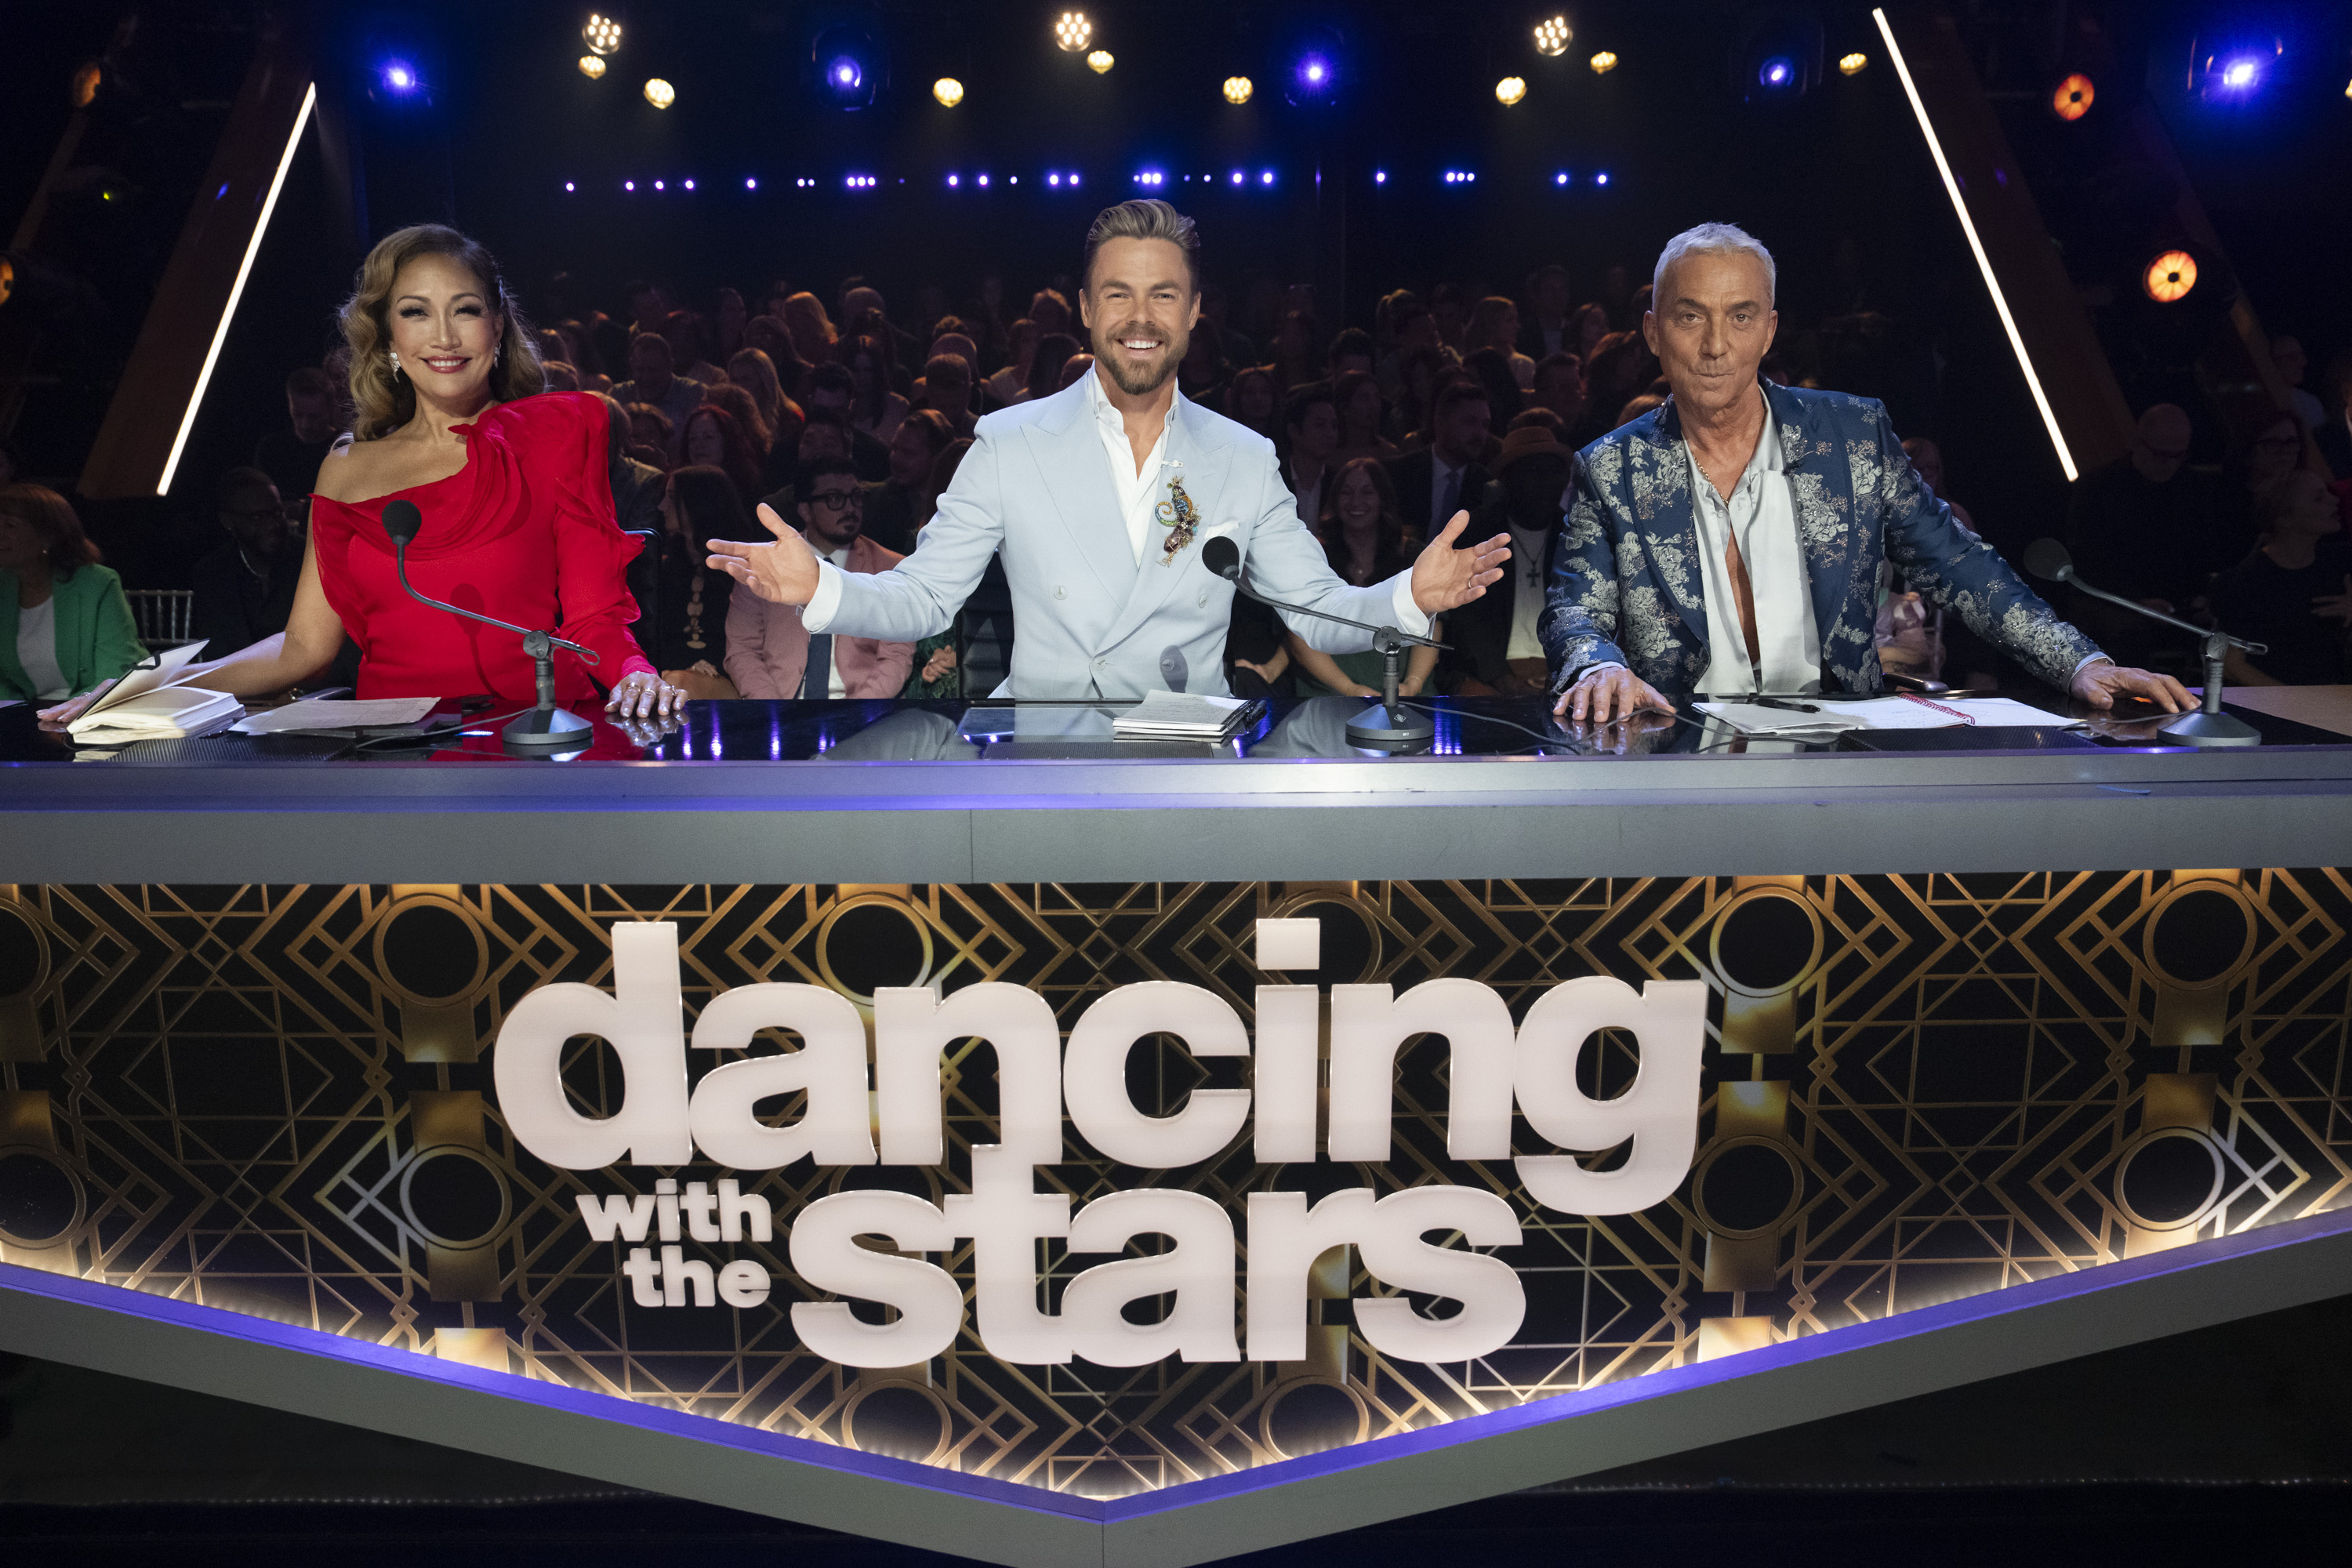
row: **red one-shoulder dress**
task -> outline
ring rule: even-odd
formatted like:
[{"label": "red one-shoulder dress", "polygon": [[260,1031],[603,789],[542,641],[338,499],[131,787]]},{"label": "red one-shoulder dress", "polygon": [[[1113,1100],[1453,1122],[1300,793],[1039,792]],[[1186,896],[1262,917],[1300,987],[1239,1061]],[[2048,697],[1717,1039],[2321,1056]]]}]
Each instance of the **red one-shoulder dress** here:
[{"label": "red one-shoulder dress", "polygon": [[468,443],[466,466],[453,476],[357,504],[314,497],[310,523],[321,587],[360,654],[358,698],[459,697],[483,692],[519,705],[536,700],[535,668],[518,635],[418,604],[402,590],[381,516],[387,501],[404,498],[419,507],[423,526],[406,552],[409,580],[421,594],[522,626],[551,630],[598,653],[595,667],[565,649],[556,651],[556,700],[567,706],[598,700],[597,689],[651,667],[626,628],[638,614],[624,575],[640,543],[616,526],[608,467],[609,417],[604,403],[592,395],[551,392],[499,405],[472,422],[453,426]]}]

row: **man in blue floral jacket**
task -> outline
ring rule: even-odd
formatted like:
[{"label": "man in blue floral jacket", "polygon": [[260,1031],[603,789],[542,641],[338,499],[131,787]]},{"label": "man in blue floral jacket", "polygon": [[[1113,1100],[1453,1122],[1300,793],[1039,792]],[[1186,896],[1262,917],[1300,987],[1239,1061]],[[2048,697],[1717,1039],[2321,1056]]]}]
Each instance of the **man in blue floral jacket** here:
[{"label": "man in blue floral jacket", "polygon": [[2117,666],[2045,604],[1916,476],[1880,404],[1869,398],[1760,384],[1758,370],[1777,330],[1774,262],[1760,243],[1735,226],[1710,223],[1675,237],[1660,256],[1644,334],[1674,389],[1670,402],[1595,442],[1583,452],[1539,626],[1559,714],[1593,722],[1670,705],[1659,690],[1796,694],[1833,687],[1867,695],[1883,689],[1874,636],[1880,563],[1891,559],[1905,583],[2050,683],[2102,710],[2124,694],[2187,712],[2193,701],[2172,679]]}]

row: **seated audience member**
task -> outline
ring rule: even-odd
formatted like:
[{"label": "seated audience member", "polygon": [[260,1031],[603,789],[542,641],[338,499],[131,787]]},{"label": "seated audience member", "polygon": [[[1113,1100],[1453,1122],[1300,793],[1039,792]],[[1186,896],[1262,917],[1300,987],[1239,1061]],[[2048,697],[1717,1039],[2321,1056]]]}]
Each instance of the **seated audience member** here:
[{"label": "seated audience member", "polygon": [[1386,458],[1396,455],[1398,448],[1381,434],[1385,413],[1377,380],[1370,372],[1351,370],[1338,374],[1333,383],[1333,405],[1341,427],[1339,444],[1330,458],[1334,466],[1359,458]]},{"label": "seated audience member", "polygon": [[722,287],[717,291],[714,314],[709,325],[713,343],[712,357],[723,365],[745,346],[745,334],[750,314],[743,294],[730,287]]},{"label": "seated audience member", "polygon": [[[852,454],[852,433],[844,417],[836,411],[819,407],[810,413],[798,444],[803,465],[818,459],[848,461],[864,471]],[[771,506],[782,518],[796,516],[793,483],[789,482],[763,497],[761,504]]]},{"label": "seated audience member", "polygon": [[289,427],[266,434],[257,445],[252,466],[267,473],[283,497],[308,498],[320,466],[338,435],[341,405],[332,382],[322,370],[307,366],[290,373],[285,385]]},{"label": "seated audience member", "polygon": [[613,384],[610,376],[604,374],[601,359],[594,347],[588,330],[579,320],[559,321],[554,329],[564,346],[564,352],[557,357],[574,367],[581,383],[581,389],[603,394],[609,391]]},{"label": "seated audience member", "polygon": [[848,415],[853,427],[866,432],[887,446],[912,405],[910,399],[892,388],[894,363],[881,337],[868,332],[847,342],[840,353],[841,363],[850,372],[854,389]]},{"label": "seated audience member", "polygon": [[1546,358],[1559,353],[1574,353],[1570,314],[1572,300],[1567,268],[1556,263],[1541,266],[1528,280],[1528,301],[1517,346],[1519,352],[1539,366]]},{"label": "seated audience member", "polygon": [[1588,367],[1597,348],[1612,331],[1609,314],[1605,306],[1596,302],[1589,302],[1578,308],[1570,319],[1569,340],[1564,345],[1564,351],[1576,354]]},{"label": "seated audience member", "polygon": [[[1780,387],[1759,380],[1757,370],[1777,331],[1777,266],[1764,246],[1737,227],[1716,222],[1674,236],[1655,262],[1656,308],[1643,323],[1674,392],[1671,400],[1580,455],[1567,525],[1554,551],[1540,633],[1552,670],[1557,714],[1596,724],[1674,704],[1662,691],[1879,694],[1885,679],[1873,638],[1880,560],[1892,560],[1910,584],[2034,674],[2095,709],[2131,694],[2174,713],[2191,706],[2177,680],[2116,664],[2042,603],[1995,552],[1958,523],[1911,471],[1880,404],[1846,394]],[[1855,484],[1854,470],[1878,473],[1874,484]]]},{"label": "seated audience member", "polygon": [[[1341,467],[1328,488],[1328,502],[1315,527],[1331,569],[1352,586],[1368,587],[1409,568],[1420,549],[1420,539],[1409,531],[1398,511],[1395,493],[1381,463],[1361,458]],[[1300,695],[1380,696],[1383,679],[1383,658],[1375,651],[1335,656],[1318,650],[1295,632],[1285,632],[1284,647]],[[1425,688],[1438,659],[1438,650],[1417,647],[1412,649],[1400,686],[1401,695],[1419,695]],[[1433,625],[1432,636],[1445,641],[1441,621]]]},{"label": "seated audience member", "polygon": [[812,364],[801,357],[792,337],[779,317],[764,316],[753,319],[746,327],[747,348],[767,354],[782,397],[797,403],[805,401]]},{"label": "seated audience member", "polygon": [[1923,437],[1906,439],[1902,444],[1902,448],[1914,470],[1935,496],[1945,502],[1962,524],[1974,530],[1973,518],[1964,507],[1950,499],[1948,493],[1945,467],[1939,447],[1934,440]]},{"label": "seated audience member", "polygon": [[806,405],[811,420],[822,410],[836,416],[849,434],[850,446],[845,455],[868,482],[880,482],[887,478],[889,466],[888,445],[856,425],[851,414],[856,394],[856,382],[849,369],[836,363],[814,367]]},{"label": "seated audience member", "polygon": [[748,389],[731,383],[719,384],[709,388],[705,405],[725,412],[733,419],[748,439],[756,456],[763,459],[772,437],[772,426]]},{"label": "seated audience member", "polygon": [[1396,289],[1381,300],[1375,321],[1380,342],[1387,346],[1373,367],[1384,398],[1394,405],[1404,392],[1404,363],[1408,356],[1423,349],[1441,355],[1433,322],[1426,305],[1410,289]]},{"label": "seated audience member", "polygon": [[1437,342],[1458,362],[1469,350],[1477,346],[1465,342],[1466,313],[1463,290],[1458,284],[1444,282],[1432,287],[1427,296]]},{"label": "seated audience member", "polygon": [[648,333],[657,334],[672,308],[666,290],[649,281],[636,279],[625,284],[623,297],[630,316],[628,329],[631,338]]},{"label": "seated audience member", "polygon": [[1495,470],[1501,496],[1475,512],[1467,534],[1485,529],[1484,538],[1508,530],[1512,553],[1503,579],[1448,617],[1450,651],[1444,656],[1443,685],[1460,694],[1542,695],[1548,689],[1549,670],[1538,630],[1546,598],[1549,564],[1563,518],[1563,499],[1572,477],[1572,456],[1553,430],[1539,424],[1516,427],[1504,437]]},{"label": "seated audience member", "polygon": [[772,446],[790,427],[795,436],[802,413],[794,400],[785,394],[775,363],[764,350],[751,346],[738,352],[729,362],[730,383],[749,395],[768,432]]},{"label": "seated audience member", "polygon": [[1658,371],[1639,332],[1626,331],[1608,334],[1584,362],[1588,405],[1585,424],[1570,443],[1580,447],[1619,426],[1613,418],[1632,398],[1641,395]]},{"label": "seated audience member", "polygon": [[1510,432],[1531,427],[1538,427],[1549,432],[1555,439],[1564,442],[1567,428],[1565,421],[1551,409],[1538,405],[1524,409],[1508,423],[1504,435],[1506,441]]},{"label": "seated audience member", "polygon": [[1668,395],[1648,391],[1626,402],[1620,409],[1611,430],[1622,428],[1645,415],[1664,406],[1668,400]]},{"label": "seated audience member", "polygon": [[1063,374],[1069,361],[1081,353],[1081,345],[1076,338],[1062,332],[1048,332],[1042,334],[1032,360],[1024,401],[1032,401],[1051,395],[1064,385]]},{"label": "seated audience member", "polygon": [[1055,390],[1063,390],[1081,380],[1094,369],[1095,358],[1091,353],[1081,353],[1072,356],[1063,368],[1060,386]]},{"label": "seated audience member", "polygon": [[1494,423],[1505,426],[1525,405],[1525,398],[1512,374],[1504,352],[1489,346],[1474,349],[1464,359],[1464,370],[1486,390]]},{"label": "seated audience member", "polygon": [[[674,440],[688,414],[703,401],[706,384],[673,374],[673,348],[658,332],[639,332],[628,348],[632,379],[616,384],[612,394],[625,405],[643,404],[659,409],[670,424]],[[677,454],[674,444],[671,448],[673,461]]]},{"label": "seated audience member", "polygon": [[1313,316],[1304,310],[1286,310],[1277,324],[1268,355],[1268,367],[1281,390],[1286,394],[1318,378],[1314,352],[1318,329]]},{"label": "seated audience member", "polygon": [[611,428],[608,442],[608,469],[618,526],[632,534],[661,533],[660,500],[667,486],[665,469],[632,456],[632,421],[628,411],[608,394],[600,399],[609,412]]},{"label": "seated audience member", "polygon": [[217,658],[283,631],[290,616],[305,547],[299,531],[292,527],[280,493],[267,473],[256,468],[239,468],[225,474],[218,493],[215,516],[226,538],[217,549],[197,561],[192,570],[191,636],[205,640],[206,657]]},{"label": "seated audience member", "polygon": [[971,369],[966,358],[947,354],[937,354],[926,363],[920,395],[920,410],[938,414],[948,424],[955,439],[971,436],[976,417],[971,407],[972,384]]},{"label": "seated audience member", "polygon": [[630,455],[642,462],[667,470],[676,465],[675,442],[677,431],[665,412],[654,405],[637,403],[625,405],[630,422]]},{"label": "seated audience member", "polygon": [[923,345],[911,334],[899,328],[891,321],[885,300],[879,290],[858,280],[845,280],[841,316],[845,338],[859,335],[874,336],[884,344],[887,363],[894,374],[894,384],[899,380],[898,368],[920,362]]},{"label": "seated audience member", "polygon": [[733,485],[747,518],[764,492],[761,457],[751,434],[733,415],[715,404],[708,403],[689,413],[679,444],[682,466],[711,467],[724,472]]},{"label": "seated audience member", "polygon": [[1226,416],[1270,440],[1276,437],[1279,394],[1273,371],[1263,365],[1248,365],[1235,372],[1226,388],[1223,412]]},{"label": "seated audience member", "polygon": [[1561,419],[1564,432],[1576,430],[1584,419],[1587,403],[1581,363],[1573,353],[1559,353],[1546,356],[1536,367],[1530,406],[1548,408]]},{"label": "seated audience member", "polygon": [[[963,695],[963,676],[959,651],[962,645],[963,613],[960,611],[948,628],[913,645],[908,680],[899,695],[906,700],[953,699]],[[936,514],[938,499],[951,482],[965,454],[974,446],[972,438],[954,439],[939,454],[916,497],[917,538]]]},{"label": "seated audience member", "polygon": [[2232,647],[2227,655],[2226,674],[2231,683],[2249,685],[2333,685],[2346,679],[2345,638],[2352,618],[2352,549],[2347,549],[2336,497],[2316,474],[2297,470],[2264,495],[2256,513],[2263,542],[2239,564],[2217,577],[2210,589],[2211,608],[2221,629],[2239,638],[2266,645],[2266,652],[2252,655]]},{"label": "seated audience member", "polygon": [[[2210,576],[2242,551],[2229,551],[2223,528],[2224,499],[2210,477],[2188,467],[2192,434],[2188,414],[2176,405],[2159,403],[2140,415],[2127,456],[2085,474],[2074,489],[2064,540],[2084,582],[2166,613],[2186,616],[2203,595]],[[2075,594],[2068,610],[2084,630],[2119,658],[2140,664],[2160,649],[2178,651],[2179,636],[2130,611]],[[2291,465],[2301,441],[2289,420],[2284,426]]]},{"label": "seated audience member", "polygon": [[1314,384],[1293,393],[1286,405],[1282,473],[1293,494],[1301,521],[1313,529],[1324,514],[1324,492],[1339,436],[1338,418],[1328,387]]},{"label": "seated audience member", "polygon": [[[934,337],[929,352],[929,357],[949,356],[961,361],[975,389],[979,386],[981,356],[977,340],[966,331],[942,330]],[[948,318],[948,323],[953,323],[956,318]]]},{"label": "seated audience member", "polygon": [[902,422],[890,445],[890,473],[883,485],[869,487],[862,523],[862,536],[898,556],[914,551],[919,496],[938,458],[958,437],[941,415],[929,408],[915,410]]},{"label": "seated audience member", "polygon": [[582,391],[581,380],[574,366],[563,361],[548,361],[542,366],[547,391]]},{"label": "seated audience member", "polygon": [[60,704],[121,677],[147,657],[118,574],[103,565],[66,498],[44,486],[18,483],[0,487],[0,696],[39,704]]},{"label": "seated audience member", "polygon": [[1049,288],[1039,290],[1033,298],[1027,314],[1028,318],[1035,322],[1041,333],[1047,336],[1057,334],[1069,335],[1073,318],[1066,297],[1057,289]]},{"label": "seated audience member", "polygon": [[1351,374],[1372,374],[1375,363],[1374,344],[1370,334],[1360,328],[1350,327],[1342,330],[1334,335],[1326,353],[1325,380],[1335,388],[1339,378]]},{"label": "seated audience member", "polygon": [[[802,622],[799,608],[745,593],[735,596],[727,621],[727,668],[741,696],[761,699],[891,699],[902,692],[913,669],[914,643],[810,634]],[[814,551],[843,571],[870,574],[887,571],[903,557],[863,536],[862,521],[867,493],[849,464],[838,458],[818,458],[804,464],[796,479],[796,524]]]},{"label": "seated audience member", "polygon": [[1014,320],[1006,330],[1008,363],[985,380],[982,388],[984,408],[991,410],[1017,404],[1027,397],[1027,385],[1040,340],[1044,334],[1036,323],[1024,316]]},{"label": "seated audience member", "polygon": [[696,700],[729,700],[740,695],[724,668],[732,578],[707,567],[709,540],[734,537],[727,530],[753,526],[738,500],[733,483],[722,469],[707,465],[685,465],[669,474],[661,506],[663,530],[657,573],[658,642],[646,651],[668,682]]},{"label": "seated audience member", "polygon": [[1421,345],[1407,351],[1400,366],[1396,400],[1389,419],[1390,437],[1402,452],[1427,447],[1436,395],[1446,381],[1466,375],[1434,345]]},{"label": "seated audience member", "polygon": [[1492,411],[1485,388],[1467,378],[1446,383],[1436,392],[1428,446],[1389,458],[1384,466],[1396,494],[1398,510],[1404,527],[1423,538],[1435,538],[1455,513],[1480,506],[1490,476],[1480,464],[1489,436]]},{"label": "seated audience member", "polygon": [[814,294],[803,291],[790,295],[783,302],[782,316],[799,358],[814,366],[835,361],[837,333],[822,303]]},{"label": "seated audience member", "polygon": [[1202,283],[1200,290],[1201,316],[1196,331],[1205,331],[1217,340],[1222,356],[1231,365],[1238,366],[1256,363],[1256,350],[1248,337],[1232,327],[1227,317],[1228,296],[1221,285],[1213,281]]},{"label": "seated audience member", "polygon": [[666,319],[662,334],[671,346],[676,374],[681,377],[701,383],[705,387],[716,386],[727,380],[723,368],[712,361],[711,333],[707,320],[698,312],[676,310]]},{"label": "seated audience member", "polygon": [[2271,350],[2273,363],[2289,389],[2291,410],[2305,432],[2315,434],[2325,422],[2326,415],[2320,400],[2304,385],[2308,373],[2308,361],[2301,342],[2292,335],[2278,335],[2272,340]]},{"label": "seated audience member", "polygon": [[1497,352],[1517,389],[1523,391],[1532,389],[1536,361],[1517,350],[1520,322],[1517,303],[1503,296],[1490,296],[1477,300],[1465,331],[1465,341],[1472,352],[1491,348]]}]

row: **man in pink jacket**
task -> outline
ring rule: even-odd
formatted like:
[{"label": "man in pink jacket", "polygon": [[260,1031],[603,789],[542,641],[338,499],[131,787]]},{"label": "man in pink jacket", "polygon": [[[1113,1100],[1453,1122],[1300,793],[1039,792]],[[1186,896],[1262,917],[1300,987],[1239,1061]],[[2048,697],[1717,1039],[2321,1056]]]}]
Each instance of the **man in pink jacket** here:
[{"label": "man in pink jacket", "polygon": [[[803,624],[798,607],[744,594],[731,596],[728,614],[726,668],[742,696],[749,699],[889,699],[898,697],[908,680],[914,648],[913,643],[810,633]],[[851,464],[838,458],[816,458],[801,469],[793,490],[801,531],[815,552],[849,574],[880,574],[897,564],[903,557],[863,536],[865,492]]]}]

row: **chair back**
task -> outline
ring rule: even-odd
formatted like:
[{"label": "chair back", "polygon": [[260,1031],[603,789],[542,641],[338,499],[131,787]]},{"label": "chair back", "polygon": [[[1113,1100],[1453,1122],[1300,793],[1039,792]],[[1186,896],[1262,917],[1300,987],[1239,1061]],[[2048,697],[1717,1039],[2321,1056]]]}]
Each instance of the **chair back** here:
[{"label": "chair back", "polygon": [[125,597],[131,606],[141,641],[152,653],[183,646],[197,639],[191,635],[194,591],[181,589],[125,589]]}]

